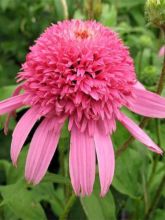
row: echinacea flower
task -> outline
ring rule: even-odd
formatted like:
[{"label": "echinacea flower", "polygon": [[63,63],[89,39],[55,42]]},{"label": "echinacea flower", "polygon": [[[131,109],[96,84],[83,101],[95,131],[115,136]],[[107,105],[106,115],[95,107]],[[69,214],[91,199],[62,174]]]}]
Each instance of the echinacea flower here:
[{"label": "echinacea flower", "polygon": [[34,124],[42,117],[43,120],[34,134],[26,160],[25,176],[28,182],[38,184],[45,174],[58,145],[61,130],[66,120],[69,122],[68,128],[71,134],[69,162],[71,180],[74,190],[77,195],[90,195],[92,191],[95,177],[96,161],[97,155],[101,189],[101,195],[104,196],[108,190],[113,178],[115,165],[115,159],[113,146],[111,140],[111,135],[116,129],[116,120],[120,121],[129,131],[134,137],[145,145],[152,151],[162,155],[162,150],[156,145],[138,125],[120,111],[123,106],[138,114],[150,117],[165,118],[165,99],[156,94],[148,91],[137,81],[132,58],[130,57],[128,49],[119,38],[117,34],[110,29],[94,21],[88,21],[72,20],[57,23],[51,26],[38,38],[34,46],[31,47],[21,71],[18,75],[18,82],[22,82],[15,92],[13,97],[0,102],[0,115],[7,113],[10,115],[17,109],[23,106],[27,106],[31,108],[25,113],[16,126],[13,135],[11,147],[11,157],[14,165],[17,165],[17,160],[23,145]]}]

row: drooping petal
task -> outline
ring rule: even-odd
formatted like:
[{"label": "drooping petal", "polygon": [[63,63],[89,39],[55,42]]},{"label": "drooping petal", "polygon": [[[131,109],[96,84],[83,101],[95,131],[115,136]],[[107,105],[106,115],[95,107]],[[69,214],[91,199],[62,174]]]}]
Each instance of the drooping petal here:
[{"label": "drooping petal", "polygon": [[121,114],[120,118],[117,119],[128,129],[128,130],[134,137],[148,147],[150,150],[159,154],[162,154],[163,152],[151,139],[142,129],[129,118],[122,113]]},{"label": "drooping petal", "polygon": [[[13,112],[9,112],[6,120],[4,126],[4,132],[6,136],[8,132],[8,130],[10,119],[12,116],[13,115],[14,116],[15,115],[15,111],[11,111]],[[20,94],[22,87],[22,85],[18,85],[20,86],[17,86],[12,95],[12,98],[14,96],[18,96]]]},{"label": "drooping petal", "polygon": [[36,106],[34,107],[33,107],[26,112],[17,124],[14,130],[12,138],[11,151],[11,158],[14,165],[16,165],[19,154],[27,137],[30,132],[32,128],[36,122],[40,117],[39,113],[39,108],[40,107]]},{"label": "drooping petal", "polygon": [[31,143],[27,158],[25,170],[25,177],[27,181],[34,184],[38,184],[41,180],[45,174],[56,150],[60,136],[61,129],[65,121],[60,119],[62,118],[45,118],[41,124],[39,126],[36,132],[35,133]]},{"label": "drooping petal", "polygon": [[135,98],[130,100],[129,99],[129,104],[127,107],[132,111],[136,113],[147,117],[164,118],[165,116],[165,98],[162,97],[154,93],[150,92],[146,90],[140,89],[136,87],[134,90]]},{"label": "drooping petal", "polygon": [[101,196],[104,196],[107,192],[109,188],[112,181],[114,175],[115,163],[115,159],[113,147],[111,139],[109,135],[105,134],[102,130],[100,126],[96,126],[94,137],[95,144],[98,161],[99,171],[100,180],[101,190]]},{"label": "drooping petal", "polygon": [[8,113],[18,108],[19,108],[24,105],[23,102],[24,99],[26,95],[24,94],[20,94],[22,95],[14,96],[12,97],[0,102],[0,115],[2,115],[6,113]]},{"label": "drooping petal", "polygon": [[73,124],[71,132],[71,142],[69,160],[70,172],[71,180],[74,190],[77,195],[83,195],[81,196],[89,195],[92,193],[95,176],[95,151],[94,142],[93,138],[89,135],[87,130],[83,131],[85,132],[80,132],[80,130],[75,126],[77,125]]}]

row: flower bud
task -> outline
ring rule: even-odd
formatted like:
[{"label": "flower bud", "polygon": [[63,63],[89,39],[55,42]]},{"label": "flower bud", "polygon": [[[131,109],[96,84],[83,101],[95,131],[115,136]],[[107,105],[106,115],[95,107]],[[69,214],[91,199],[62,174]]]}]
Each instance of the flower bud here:
[{"label": "flower bud", "polygon": [[165,0],[147,0],[146,5],[146,15],[148,19],[149,23],[151,23],[151,24],[160,28],[163,28],[165,31]]},{"label": "flower bud", "polygon": [[153,44],[152,41],[151,37],[146,35],[142,35],[139,39],[139,42],[143,49],[145,47],[151,48]]}]

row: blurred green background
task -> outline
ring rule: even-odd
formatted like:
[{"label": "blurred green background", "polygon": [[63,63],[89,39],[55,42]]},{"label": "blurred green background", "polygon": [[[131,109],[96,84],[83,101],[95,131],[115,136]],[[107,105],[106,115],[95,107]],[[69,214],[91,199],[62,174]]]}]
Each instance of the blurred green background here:
[{"label": "blurred green background", "polygon": [[[165,191],[164,182],[165,159],[150,152],[141,144],[135,141],[130,144],[129,148],[116,159],[116,168],[114,180],[109,192],[105,198],[99,198],[99,192],[98,179],[97,177],[94,191],[91,197],[87,198],[76,198],[72,195],[68,173],[68,164],[69,136],[65,129],[60,140],[59,149],[52,162],[49,168],[49,172],[44,179],[41,184],[35,187],[29,186],[23,181],[24,163],[29,142],[32,134],[29,137],[21,155],[17,169],[12,166],[10,160],[10,146],[12,131],[16,122],[21,117],[25,110],[21,110],[17,115],[16,119],[12,120],[9,127],[10,129],[8,136],[3,135],[3,125],[5,118],[0,117],[0,220],[49,220],[59,219],[82,220],[141,220],[145,219],[160,220],[165,220]],[[51,24],[67,18],[86,19],[94,19],[118,32],[125,43],[130,49],[130,53],[134,60],[138,79],[151,91],[155,91],[163,63],[163,58],[158,56],[159,49],[164,44],[162,34],[159,29],[152,28],[147,23],[145,16],[144,8],[145,0],[138,0],[134,1],[130,0],[70,0],[66,1],[58,0],[38,0],[34,1],[30,0],[0,0],[0,100],[10,96],[16,84],[16,75],[25,59],[30,46],[34,44],[34,40],[43,32],[45,28]],[[152,119],[146,127],[146,131],[161,147],[165,149],[165,121]],[[117,131],[113,136],[113,142],[116,150],[120,147],[129,136],[128,132],[119,124]],[[127,112],[135,121],[140,122],[141,118],[131,113]],[[64,1],[67,5],[67,11],[64,5]]]}]

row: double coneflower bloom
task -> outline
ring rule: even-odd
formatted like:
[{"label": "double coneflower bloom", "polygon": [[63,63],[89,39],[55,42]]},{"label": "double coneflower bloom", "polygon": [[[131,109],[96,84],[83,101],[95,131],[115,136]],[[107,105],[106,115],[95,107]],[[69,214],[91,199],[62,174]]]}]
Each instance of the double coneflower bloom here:
[{"label": "double coneflower bloom", "polygon": [[18,157],[27,137],[35,123],[42,117],[43,119],[33,136],[28,153],[26,162],[25,175],[27,181],[37,185],[40,182],[46,172],[57,147],[63,125],[68,119],[68,128],[71,134],[69,159],[69,163],[71,180],[74,190],[77,195],[90,195],[92,191],[95,177],[96,161],[97,156],[101,189],[101,195],[104,196],[108,190],[113,178],[115,166],[115,160],[114,151],[111,139],[111,134],[116,130],[116,120],[120,121],[134,137],[145,145],[152,151],[162,155],[162,150],[152,141],[145,132],[121,111],[121,107],[125,106],[135,113],[149,117],[165,118],[165,99],[156,94],[148,91],[137,81],[132,58],[130,57],[128,49],[123,43],[116,33],[100,24],[93,21],[89,21],[71,20],[57,23],[51,26],[38,38],[34,46],[31,47],[21,70],[18,74],[18,81],[20,84],[14,93],[13,97],[0,102],[0,115],[7,113],[10,115],[17,109],[26,106],[30,108],[23,116],[17,124],[13,133],[13,137],[11,147],[11,157],[14,165],[16,165]]}]

